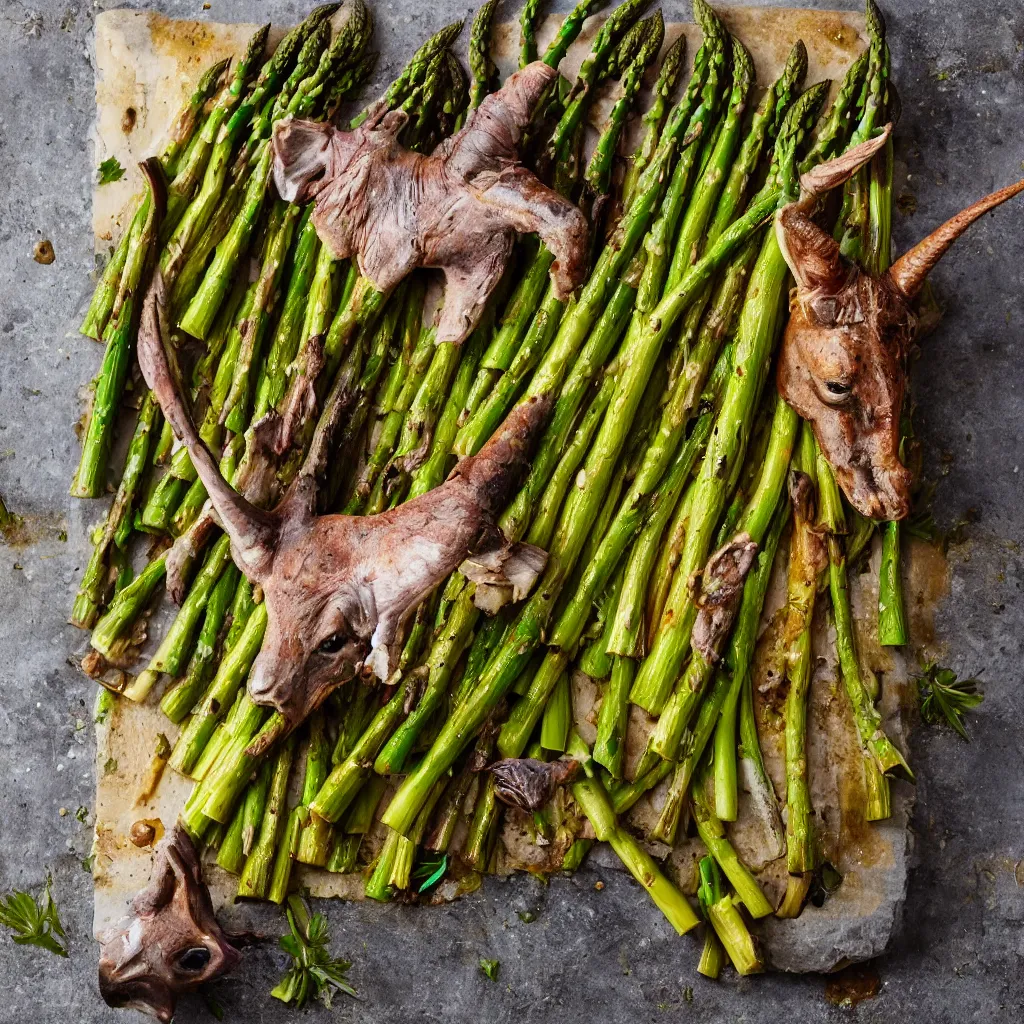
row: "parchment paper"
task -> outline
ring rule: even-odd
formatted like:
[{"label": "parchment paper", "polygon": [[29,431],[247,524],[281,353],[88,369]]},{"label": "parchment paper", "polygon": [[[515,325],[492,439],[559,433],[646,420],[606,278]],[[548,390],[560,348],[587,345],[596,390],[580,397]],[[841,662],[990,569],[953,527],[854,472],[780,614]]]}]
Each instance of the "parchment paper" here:
[{"label": "parchment paper", "polygon": [[[863,786],[861,763],[848,707],[831,654],[831,640],[822,624],[815,641],[817,660],[811,699],[810,754],[813,801],[831,858],[845,878],[839,892],[819,909],[809,906],[797,921],[761,922],[773,965],[787,970],[824,970],[880,952],[898,915],[905,888],[911,787],[896,782],[893,787],[893,815],[887,822],[867,825],[862,818]],[[93,220],[99,250],[119,237],[126,203],[141,184],[137,161],[159,149],[166,127],[204,69],[218,58],[237,54],[257,26],[171,20],[149,12],[109,11],[96,18],[97,115],[95,132],[96,162],[115,155],[128,172],[120,182],[95,188]],[[133,847],[127,837],[131,823],[142,818],[171,824],[193,784],[168,769],[154,797],[139,807],[135,801],[160,731],[173,742],[176,731],[151,699],[141,706],[121,699],[106,724],[98,726],[94,922],[97,932],[123,915],[127,902],[149,878],[151,852]],[[758,8],[718,7],[725,24],[751,49],[761,88],[777,76],[794,41],[802,37],[809,54],[808,84],[829,77],[835,82],[865,45],[860,13]],[[908,699],[907,670],[900,655],[879,649],[872,638],[878,554],[876,550],[871,572],[852,580],[862,660],[885,677],[881,701],[888,733],[898,743],[905,741],[902,708]],[[930,611],[945,585],[945,568],[924,545],[913,545],[908,597],[918,636],[930,636]],[[299,876],[315,895],[361,898],[362,879],[302,868]],[[543,862],[544,853],[510,825],[503,836],[502,869]],[[668,858],[667,869],[692,893],[700,842],[684,839]],[[594,737],[596,687],[583,675],[573,680],[578,727],[587,739]],[[509,22],[495,29],[495,54],[503,74],[515,68],[519,43],[518,26]],[[763,862],[741,808],[741,818],[728,833],[749,864]],[[764,754],[779,792],[784,792],[780,736],[767,729],[763,737]],[[212,865],[206,872],[216,906],[231,903],[237,882]],[[565,59],[562,71],[573,76],[601,21],[593,18]],[[771,896],[780,896],[785,884],[784,862],[765,865],[760,880]],[[655,818],[665,794],[656,790],[630,813],[638,825]],[[699,46],[699,29],[692,24],[668,24],[666,46],[682,32],[688,36],[688,61]],[[592,124],[601,124],[614,97],[617,84],[609,82],[591,114]],[[777,571],[765,619],[781,604],[785,580]],[[541,48],[554,35],[559,19],[549,17],[539,33]],[[617,864],[613,855],[596,850],[590,855],[602,863]],[[636,713],[631,728],[642,732],[647,727]]]}]

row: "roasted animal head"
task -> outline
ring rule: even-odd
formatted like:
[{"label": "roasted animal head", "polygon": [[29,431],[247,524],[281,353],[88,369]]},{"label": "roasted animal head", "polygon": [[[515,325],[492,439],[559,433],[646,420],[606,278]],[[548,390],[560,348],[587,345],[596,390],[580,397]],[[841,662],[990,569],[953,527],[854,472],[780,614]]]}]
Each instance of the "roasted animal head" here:
[{"label": "roasted animal head", "polygon": [[[470,554],[502,543],[494,521],[525,462],[530,444],[546,417],[549,402],[537,398],[520,403],[476,456],[462,460],[442,486],[398,507],[375,516],[316,515],[317,478],[324,465],[336,425],[330,412],[322,416],[303,467],[280,503],[270,511],[255,506],[228,484],[196,429],[182,397],[173,350],[165,343],[166,293],[160,273],[155,273],[145,297],[138,335],[138,355],[142,372],[174,431],[187,448],[215,512],[230,539],[233,559],[248,577],[262,586],[268,617],[265,638],[247,685],[255,703],[273,706],[293,729],[335,688],[366,668],[385,679],[389,671],[389,652],[407,615]],[[523,559],[497,559],[497,565],[506,561],[521,573]],[[544,563],[533,560],[534,577]],[[518,575],[514,583],[521,589],[526,584]],[[160,172],[149,167],[151,179]]]},{"label": "roasted animal head", "polygon": [[201,864],[191,841],[178,825],[156,846],[151,883],[133,899],[128,917],[100,939],[99,988],[109,1006],[136,1009],[167,1023],[173,1018],[177,996],[232,970],[239,960],[239,953],[226,939],[214,915],[208,891],[201,877]]},{"label": "roasted animal head", "polygon": [[274,129],[274,178],[281,197],[294,202],[316,201],[313,222],[321,239],[338,258],[356,257],[361,271],[380,291],[388,291],[416,266],[440,268],[446,275],[445,303],[437,329],[437,342],[462,342],[478,323],[490,294],[506,269],[517,233],[538,233],[555,258],[550,275],[560,297],[566,297],[584,278],[588,230],[586,219],[576,206],[544,185],[519,162],[517,147],[533,109],[559,72],[537,61],[512,75],[499,91],[487,97],[469,116],[463,129],[427,156],[404,149],[397,141],[407,116],[378,106],[356,130],[346,133],[329,124],[287,119]]},{"label": "roasted animal head", "polygon": [[1024,189],[1024,181],[991,194],[955,216],[894,263],[888,272],[874,277],[843,259],[837,242],[811,219],[819,196],[847,180],[886,143],[892,126],[887,126],[879,136],[808,172],[801,179],[801,199],[782,208],[776,218],[776,230],[782,252],[795,278],[797,288],[783,342],[777,377],[779,392],[800,415],[811,422],[817,440],[850,503],[865,516],[878,519],[901,519],[910,512],[911,473],[900,461],[900,420],[906,388],[907,358],[916,325],[911,305],[926,277],[955,239],[977,218]]}]

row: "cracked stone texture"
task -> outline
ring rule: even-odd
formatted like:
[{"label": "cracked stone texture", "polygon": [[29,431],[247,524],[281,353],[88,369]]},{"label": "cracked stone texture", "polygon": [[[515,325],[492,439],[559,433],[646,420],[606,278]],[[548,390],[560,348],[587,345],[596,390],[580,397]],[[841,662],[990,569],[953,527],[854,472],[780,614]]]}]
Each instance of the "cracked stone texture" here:
[{"label": "cracked stone texture", "polygon": [[[903,923],[877,968],[882,990],[851,1013],[827,1004],[823,978],[778,976],[708,983],[696,974],[697,941],[678,938],[626,876],[595,867],[544,886],[531,879],[489,880],[475,896],[429,913],[365,904],[329,907],[334,950],[351,958],[361,1001],[336,1004],[336,1021],[745,1021],[920,1021],[1018,1021],[1024,1018],[1024,797],[1015,777],[1023,758],[1021,557],[1024,528],[1020,325],[1024,322],[1024,241],[1019,200],[976,225],[933,275],[948,310],[942,326],[927,342],[914,381],[928,476],[937,480],[935,516],[944,529],[966,517],[965,540],[951,548],[952,590],[937,620],[948,663],[960,672],[983,672],[987,699],[970,721],[973,743],[963,744],[949,731],[919,729],[911,742],[918,784],[915,851]],[[83,637],[64,622],[88,549],[85,535],[99,508],[66,496],[79,448],[71,429],[80,412],[79,389],[99,365],[99,348],[73,331],[90,290],[93,75],[90,59],[93,16],[105,3],[5,0],[0,5],[0,300],[0,493],[26,521],[27,544],[0,550],[0,888],[37,886],[50,870],[70,940],[70,959],[40,956],[0,939],[0,1021],[93,1023],[128,1018],[104,1007],[96,991],[91,880],[81,866],[92,832],[75,814],[93,799],[91,685],[66,659]],[[971,200],[1021,176],[1024,120],[1024,10],[1018,0],[891,0],[884,6],[904,115],[897,134],[896,195],[906,198],[893,228],[901,249]],[[377,82],[387,80],[414,44],[467,8],[450,0],[423,7],[409,0],[377,1],[377,46],[384,51]],[[292,1016],[266,995],[281,966],[280,954],[266,945],[247,954],[243,968],[218,990],[229,1019],[274,1022]],[[163,0],[149,5],[177,17],[293,22],[309,5],[285,0],[200,0]],[[44,267],[30,258],[39,239],[52,239],[57,261]],[[180,1008],[179,1021],[213,1020],[201,1003],[188,1001]],[[479,957],[501,960],[498,983],[483,978]],[[666,2],[666,20],[688,19],[688,6]],[[515,913],[527,908],[539,916],[527,925]]]}]

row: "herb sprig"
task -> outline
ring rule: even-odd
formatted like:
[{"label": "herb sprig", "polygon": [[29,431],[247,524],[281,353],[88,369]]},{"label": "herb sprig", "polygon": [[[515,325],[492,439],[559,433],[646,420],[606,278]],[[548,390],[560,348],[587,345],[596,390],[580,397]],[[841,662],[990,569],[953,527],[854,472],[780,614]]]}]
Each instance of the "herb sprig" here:
[{"label": "herb sprig", "polygon": [[52,879],[48,877],[44,891],[37,902],[29,893],[13,890],[4,896],[0,896],[0,924],[11,930],[13,942],[20,945],[33,945],[62,957],[67,957],[66,934],[59,918],[58,911],[51,894]]},{"label": "herb sprig", "polygon": [[944,722],[954,729],[964,740],[970,740],[963,721],[964,713],[979,705],[984,699],[983,693],[978,689],[979,681],[975,678],[959,680],[953,670],[930,663],[923,667],[922,675],[918,678],[921,717],[927,724],[939,724]]},{"label": "herb sprig", "polygon": [[337,991],[350,996],[357,994],[345,976],[352,962],[333,958],[328,948],[329,936],[326,917],[321,913],[310,914],[305,902],[296,894],[288,898],[286,910],[289,932],[279,940],[280,947],[293,958],[292,966],[271,993],[272,997],[301,1009],[311,996],[320,1000],[324,1006],[330,1008],[332,998]]}]

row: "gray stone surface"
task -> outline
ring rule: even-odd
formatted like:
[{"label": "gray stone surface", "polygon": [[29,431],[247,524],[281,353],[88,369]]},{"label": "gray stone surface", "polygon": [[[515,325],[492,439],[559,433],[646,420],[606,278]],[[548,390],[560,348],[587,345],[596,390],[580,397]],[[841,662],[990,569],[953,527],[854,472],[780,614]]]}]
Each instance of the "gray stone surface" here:
[{"label": "gray stone surface", "polygon": [[[1024,314],[1024,238],[1019,201],[978,225],[934,276],[948,307],[943,327],[929,340],[914,380],[929,474],[939,479],[936,517],[946,527],[975,509],[965,543],[952,550],[953,582],[938,621],[952,667],[985,673],[987,700],[972,720],[970,746],[945,731],[917,731],[911,747],[920,780],[915,814],[916,858],[901,930],[878,965],[882,992],[852,1013],[826,1005],[822,978],[773,976],[711,985],[696,975],[697,942],[676,937],[625,876],[593,870],[543,886],[529,879],[487,883],[479,894],[435,913],[366,905],[330,907],[335,949],[350,956],[362,1002],[340,1004],[333,1016],[342,1021],[769,1021],[1018,1021],[1024,1018],[1024,797],[1020,784],[1024,613],[1020,600],[1024,532],[1021,367]],[[71,429],[79,413],[78,389],[98,365],[99,349],[72,331],[89,290],[92,90],[91,31],[96,4],[63,0],[0,0],[0,454],[0,491],[26,522],[34,543],[0,552],[0,888],[37,885],[49,869],[70,936],[71,959],[40,957],[0,940],[0,1022],[101,1022],[122,1018],[102,1005],[96,992],[90,878],[80,866],[91,832],[74,815],[92,796],[91,686],[66,660],[83,638],[63,622],[87,554],[86,529],[100,509],[66,496],[79,448]],[[983,192],[1020,177],[1024,145],[1024,10],[1018,0],[889,0],[886,12],[904,115],[898,134],[898,191],[916,197],[916,213],[896,218],[896,241],[906,244]],[[427,3],[376,2],[382,81],[412,44],[465,7],[450,0]],[[266,996],[279,957],[269,945],[247,954],[244,968],[220,990],[228,1019],[271,1022],[291,1016]],[[163,0],[155,5],[170,15],[224,20],[295,19],[307,5],[287,0],[215,0],[207,13],[199,0]],[[52,238],[58,259],[48,268],[31,261],[33,245]],[[487,981],[477,967],[481,955],[502,961],[498,984]],[[180,1021],[213,1020],[199,1003],[187,1003]],[[687,18],[688,7],[671,1],[667,18]],[[537,910],[535,922],[524,925],[514,911]]]}]

